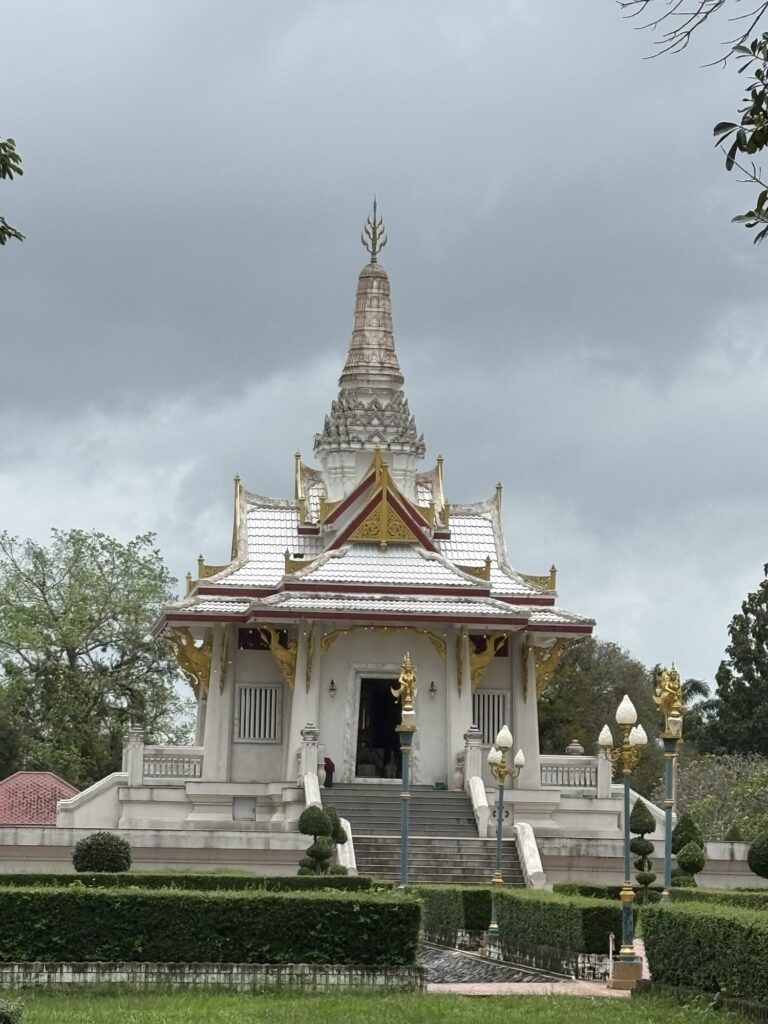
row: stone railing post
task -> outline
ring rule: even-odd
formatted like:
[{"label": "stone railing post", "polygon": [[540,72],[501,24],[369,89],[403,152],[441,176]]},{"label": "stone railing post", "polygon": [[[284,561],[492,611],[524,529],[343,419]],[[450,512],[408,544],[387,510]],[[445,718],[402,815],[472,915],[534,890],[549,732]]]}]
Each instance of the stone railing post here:
[{"label": "stone railing post", "polygon": [[597,768],[597,777],[596,794],[598,798],[611,798],[612,773],[612,763],[608,755],[608,751],[598,743],[596,746]]},{"label": "stone railing post", "polygon": [[300,776],[302,780],[307,773],[317,774],[319,729],[312,722],[308,722],[300,732],[302,742],[300,750]]},{"label": "stone railing post", "polygon": [[469,781],[474,777],[482,778],[482,734],[476,725],[472,724],[469,729],[464,735],[465,744],[464,761],[464,781],[465,789],[469,790]]},{"label": "stone railing post", "polygon": [[144,768],[144,735],[142,730],[131,726],[124,741],[123,752],[123,770],[128,774],[128,786],[133,787],[139,787],[143,784]]}]

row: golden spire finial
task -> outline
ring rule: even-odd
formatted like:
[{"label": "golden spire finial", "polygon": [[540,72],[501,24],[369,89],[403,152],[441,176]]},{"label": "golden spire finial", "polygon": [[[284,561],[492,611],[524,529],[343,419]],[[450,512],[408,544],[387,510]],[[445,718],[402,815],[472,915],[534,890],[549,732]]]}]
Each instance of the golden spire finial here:
[{"label": "golden spire finial", "polygon": [[373,215],[368,217],[361,238],[362,243],[365,249],[369,252],[371,257],[370,263],[375,265],[378,261],[378,254],[385,246],[387,242],[387,235],[384,227],[382,218],[377,215],[377,203],[376,196],[374,196],[373,205]]}]

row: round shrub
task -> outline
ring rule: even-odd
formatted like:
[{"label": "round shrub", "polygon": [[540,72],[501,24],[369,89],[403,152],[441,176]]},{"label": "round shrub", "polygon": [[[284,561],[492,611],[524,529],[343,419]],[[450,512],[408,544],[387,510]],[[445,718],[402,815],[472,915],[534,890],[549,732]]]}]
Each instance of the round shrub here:
[{"label": "round shrub", "polygon": [[673,873],[672,882],[672,887],[677,888],[689,888],[698,887],[695,878],[691,875],[678,871],[677,875]]},{"label": "round shrub", "polygon": [[328,872],[329,875],[348,875],[348,870],[346,866],[338,864],[334,864],[329,867]]},{"label": "round shrub", "polygon": [[654,846],[653,842],[641,836],[637,836],[631,840],[630,845],[631,852],[638,856],[643,858],[647,857],[654,852]]},{"label": "round shrub", "polygon": [[79,840],[74,846],[72,858],[74,868],[78,872],[100,872],[115,873],[129,871],[131,864],[131,850],[128,842],[120,836],[113,833],[101,831]]},{"label": "round shrub", "polygon": [[727,831],[724,837],[724,841],[736,842],[745,840],[741,829],[738,823],[733,823]]},{"label": "round shrub", "polygon": [[679,851],[677,855],[677,861],[679,866],[686,875],[694,875],[703,870],[707,859],[705,851],[701,846],[694,842],[690,842]]},{"label": "round shrub", "polygon": [[347,842],[347,835],[342,825],[337,810],[332,806],[328,806],[324,810],[331,824],[331,837],[336,845],[341,845]]},{"label": "round shrub", "polygon": [[768,833],[763,833],[754,840],[751,844],[748,851],[748,865],[751,871],[757,875],[764,878],[768,878]]}]

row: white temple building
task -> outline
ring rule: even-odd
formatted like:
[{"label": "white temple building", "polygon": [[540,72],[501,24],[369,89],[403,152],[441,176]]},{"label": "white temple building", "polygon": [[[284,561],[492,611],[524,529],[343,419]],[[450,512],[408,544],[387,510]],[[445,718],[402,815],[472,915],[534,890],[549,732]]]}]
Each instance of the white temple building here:
[{"label": "white temple building", "polygon": [[[537,702],[564,647],[592,633],[594,621],[557,605],[556,570],[534,576],[511,567],[505,548],[501,485],[489,484],[490,497],[469,504],[455,501],[442,456],[425,465],[426,446],[409,408],[393,336],[389,280],[377,257],[386,240],[375,207],[365,231],[370,258],[358,279],[352,335],[335,398],[314,443],[315,466],[294,455],[292,497],[266,497],[235,480],[232,560],[225,565],[200,564],[183,601],[166,608],[156,626],[176,643],[179,661],[198,698],[195,747],[145,747],[141,734],[129,734],[122,770],[59,805],[58,830],[125,829],[144,865],[223,863],[292,873],[305,839],[296,832],[296,821],[306,803],[334,802],[348,821],[353,843],[342,849],[349,864],[397,833],[390,810],[400,790],[399,706],[391,694],[407,651],[417,671],[416,729],[411,762],[415,843],[438,833],[488,845],[495,830],[495,787],[486,763],[489,746],[502,724],[507,723],[526,764],[506,794],[504,830],[520,850],[523,875],[529,884],[543,881],[539,851],[549,877],[594,877],[599,857],[607,857],[620,878],[620,804],[608,760],[595,754],[540,756]],[[322,788],[324,757],[335,762],[334,789]]]}]

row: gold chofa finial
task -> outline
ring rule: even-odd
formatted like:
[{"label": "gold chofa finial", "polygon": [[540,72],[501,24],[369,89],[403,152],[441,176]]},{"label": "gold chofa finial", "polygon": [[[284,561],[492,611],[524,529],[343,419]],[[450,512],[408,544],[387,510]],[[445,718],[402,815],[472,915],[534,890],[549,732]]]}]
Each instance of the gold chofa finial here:
[{"label": "gold chofa finial", "polygon": [[378,262],[377,256],[385,246],[387,242],[387,235],[384,227],[382,218],[377,215],[377,201],[374,195],[373,208],[373,215],[368,217],[366,223],[364,231],[361,235],[361,240],[364,247],[371,255],[370,263],[375,264]]}]

